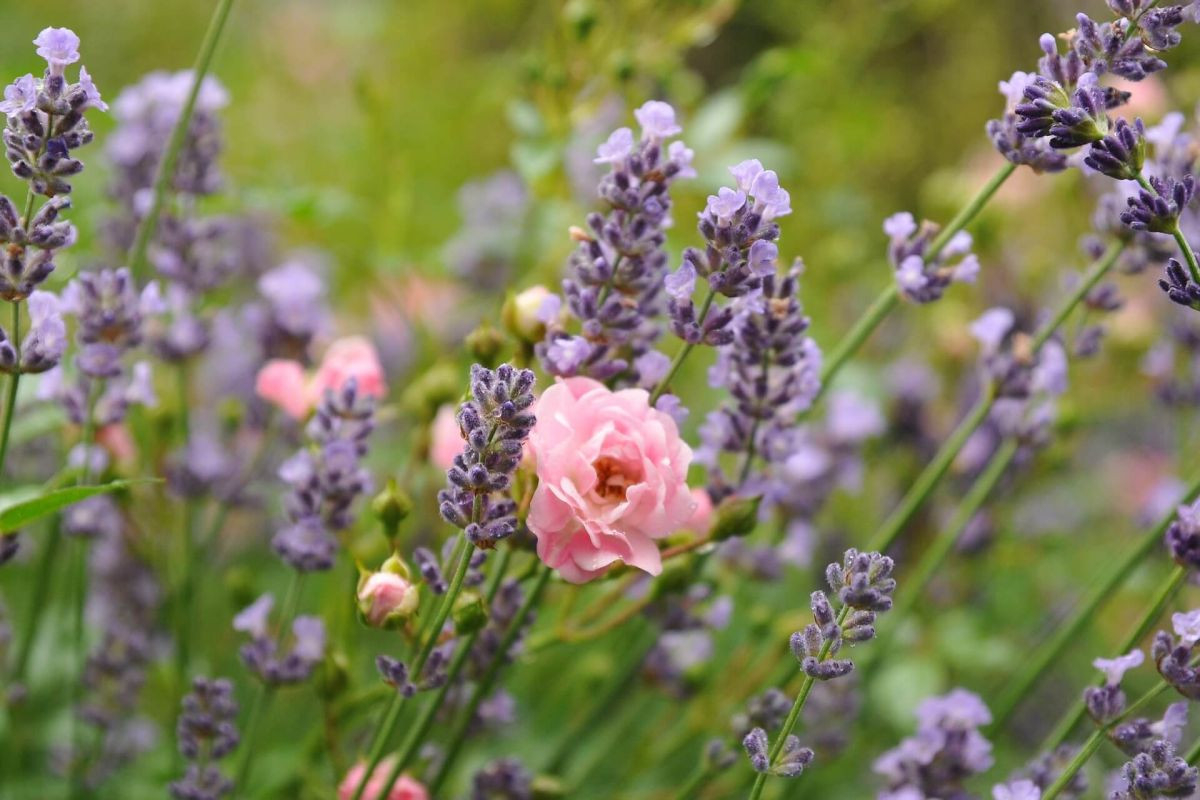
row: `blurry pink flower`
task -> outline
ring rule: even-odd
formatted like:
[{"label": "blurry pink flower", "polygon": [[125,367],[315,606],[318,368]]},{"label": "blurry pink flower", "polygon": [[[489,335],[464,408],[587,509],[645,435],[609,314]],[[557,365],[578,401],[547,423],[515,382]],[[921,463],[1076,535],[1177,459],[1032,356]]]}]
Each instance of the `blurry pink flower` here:
[{"label": "blurry pink flower", "polygon": [[350,378],[356,378],[359,392],[379,398],[386,394],[386,379],[377,353],[373,344],[366,337],[356,336],[339,339],[330,345],[313,378],[311,389],[313,402],[319,401],[326,390],[339,390]]},{"label": "blurry pink flower", "polygon": [[271,359],[259,370],[255,385],[256,395],[277,406],[296,419],[301,419],[306,416],[311,406],[307,379],[302,365],[298,361],[283,359]]},{"label": "blurry pink flower", "polygon": [[714,507],[709,493],[704,488],[692,488],[691,494],[696,506],[691,516],[683,527],[697,534],[707,534],[712,524]]},{"label": "blurry pink flower", "polygon": [[[372,774],[362,795],[362,800],[429,800],[429,794],[423,785],[407,775],[401,775],[393,785],[391,791],[384,797],[382,793],[383,784],[395,761],[393,756],[381,761]],[[365,762],[358,762],[347,773],[338,789],[338,800],[351,800],[366,770]]]},{"label": "blurry pink flower", "polygon": [[128,462],[133,460],[136,455],[137,449],[128,428],[123,424],[117,423],[103,426],[97,431],[96,439],[109,453],[116,462]]},{"label": "blurry pink flower", "polygon": [[677,531],[692,517],[697,505],[685,481],[692,453],[668,415],[648,406],[648,392],[636,388],[614,392],[592,379],[577,377],[560,381],[546,390],[534,407],[538,421],[528,441],[537,463],[538,486],[529,511],[528,526],[537,539],[538,556],[570,582],[583,583],[596,577],[618,560],[657,576],[662,568],[660,552],[654,541]]},{"label": "blurry pink flower", "polygon": [[356,592],[360,611],[368,624],[374,627],[386,627],[400,622],[412,616],[419,604],[420,595],[419,590],[405,575],[385,569],[365,576]]},{"label": "blurry pink flower", "polygon": [[431,440],[429,454],[431,462],[439,469],[448,470],[453,464],[454,458],[462,452],[464,444],[457,420],[455,408],[451,405],[443,405],[438,411],[432,423],[431,430]]}]

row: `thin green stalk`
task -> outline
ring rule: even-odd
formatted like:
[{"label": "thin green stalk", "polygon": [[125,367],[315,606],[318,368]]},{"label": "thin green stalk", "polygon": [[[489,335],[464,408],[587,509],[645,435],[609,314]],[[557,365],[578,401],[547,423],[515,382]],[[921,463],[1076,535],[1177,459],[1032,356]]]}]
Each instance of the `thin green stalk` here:
[{"label": "thin green stalk", "polygon": [[[510,623],[486,672],[476,684],[469,700],[458,716],[447,743],[442,763],[436,775],[429,785],[430,796],[440,796],[442,787],[449,775],[466,737],[466,733],[480,704],[490,693],[501,668],[507,661],[509,653],[521,631],[529,614],[537,603],[551,576],[551,568],[541,564],[534,584]],[[380,793],[385,797],[392,787],[388,783]]]},{"label": "thin green stalk", "polygon": [[53,568],[62,538],[60,515],[54,515],[51,522],[48,536],[39,558],[30,606],[27,610],[10,682],[14,684],[23,682],[42,613],[45,609]]},{"label": "thin green stalk", "polygon": [[1184,757],[1186,762],[1191,766],[1195,766],[1198,760],[1200,760],[1200,739],[1198,739],[1188,751]]},{"label": "thin green stalk", "polygon": [[[883,552],[892,544],[944,475],[973,432],[983,423],[996,399],[994,386],[988,384],[983,395],[911,486],[899,505],[885,521],[869,544],[867,549]],[[1033,335],[1032,348],[1035,353],[1045,344],[1070,313],[1086,295],[1115,264],[1125,245],[1116,242],[1108,248],[1103,256],[1094,263],[1084,278],[1060,304],[1047,322]]]},{"label": "thin green stalk", "polygon": [[[901,294],[893,281],[876,298],[847,334],[828,356],[823,366],[821,386],[811,405],[815,407],[836,376],[852,356],[857,352],[878,326],[899,304]],[[979,191],[951,220],[931,243],[926,252],[926,257],[931,259],[937,256],[954,235],[969,225],[1016,169],[1016,165],[1006,161]]]},{"label": "thin green stalk", "polygon": [[[810,676],[806,676],[802,684],[798,695],[782,726],[776,734],[769,752],[768,768],[774,767],[788,737],[797,723],[816,680]],[[761,797],[769,771],[758,772],[749,796],[749,800],[757,800]],[[833,641],[832,637],[825,640],[819,653],[818,660],[823,662],[828,657]],[[839,627],[843,624],[850,610],[850,606],[842,606],[837,618],[837,623]]]},{"label": "thin green stalk", "polygon": [[20,303],[14,300],[10,302],[12,312],[10,341],[15,351],[15,371],[9,375],[7,396],[3,421],[3,426],[0,430],[0,480],[2,480],[16,403],[20,378]]},{"label": "thin green stalk", "polygon": [[[274,687],[263,682],[256,693],[244,729],[245,734],[239,747],[240,761],[234,784],[233,796],[240,796],[238,789],[244,790],[249,778],[262,717],[266,710],[274,693]],[[276,649],[280,650],[298,606],[301,595],[303,572],[293,571],[283,600],[279,625],[276,635]]]},{"label": "thin green stalk", "polygon": [[[1147,609],[1139,623],[1115,651],[1119,653],[1125,653],[1132,649],[1150,630],[1179,591],[1187,577],[1187,569],[1176,565],[1168,580],[1163,583],[1155,600]],[[1051,752],[1064,743],[1074,728],[1082,719],[1086,712],[1086,707],[1082,699],[1078,699],[1059,721],[1041,748],[1041,752]]]},{"label": "thin green stalk", "polygon": [[700,763],[689,778],[674,796],[676,800],[691,800],[705,784],[711,776],[712,770],[710,766],[705,762]]},{"label": "thin green stalk", "polygon": [[990,495],[1017,453],[1018,445],[1016,439],[1008,438],[992,456],[985,469],[976,479],[962,500],[946,528],[925,551],[915,568],[900,584],[895,605],[889,616],[892,631],[904,619],[922,596],[924,590],[954,548],[963,532]]},{"label": "thin green stalk", "polygon": [[[411,665],[410,673],[414,678],[419,677],[436,644],[442,629],[460,592],[469,567],[472,548],[468,545],[462,552],[449,588],[435,616],[428,636]],[[394,732],[405,699],[402,693],[396,692],[377,730],[366,768],[351,800],[361,800],[369,779],[374,773],[385,754],[388,741]],[[380,794],[387,796],[388,788]]]},{"label": "thin green stalk", "polygon": [[1072,760],[1042,796],[1040,800],[1054,800],[1071,782],[1075,776],[1102,744],[1108,732],[1121,721],[1165,691],[1170,686],[1164,681],[1159,681],[1156,685],[1131,704],[1116,718],[1098,727],[1085,742]]},{"label": "thin green stalk", "polygon": [[[448,667],[445,680],[435,696],[425,707],[411,728],[409,733],[398,753],[395,763],[385,779],[385,786],[390,788],[396,781],[418,751],[446,697],[453,686],[471,654],[474,645],[481,631],[475,631],[467,636],[460,644]],[[503,579],[511,553],[511,548],[504,548],[493,572],[485,598],[485,604],[489,607]]]},{"label": "thin green stalk", "polygon": [[885,520],[867,546],[867,550],[884,552],[893,544],[904,528],[936,487],[970,437],[986,418],[996,399],[994,386],[989,383],[971,411],[960,423],[913,483],[899,505]]},{"label": "thin green stalk", "polygon": [[208,72],[218,43],[233,4],[233,0],[217,0],[210,22],[193,67],[192,82],[179,116],[175,123],[166,149],[156,171],[150,208],[139,224],[128,261],[130,267],[136,275],[144,265],[147,249],[163,206],[167,188],[174,174],[176,163],[186,138],[194,108],[204,79]]},{"label": "thin green stalk", "polygon": [[[1032,687],[1058,658],[1104,603],[1128,577],[1147,555],[1159,547],[1166,529],[1176,516],[1173,508],[1160,519],[1158,524],[1141,539],[1125,557],[1114,565],[1111,569],[1083,600],[1074,613],[1031,657],[1023,660],[1021,668],[1006,687],[993,707],[993,729],[1000,729],[1011,716],[1020,702]],[[1191,502],[1200,492],[1200,476],[1190,483],[1180,502]]]},{"label": "thin green stalk", "polygon": [[[73,583],[75,590],[73,620],[73,652],[78,668],[78,680],[74,683],[72,691],[72,708],[77,707],[82,697],[86,655],[84,615],[87,593],[87,560],[88,542],[86,538],[81,537],[77,539]],[[83,445],[84,461],[76,485],[89,483],[91,476],[92,448],[95,429],[95,408],[98,394],[94,384],[88,385],[85,417],[81,440]],[[80,747],[79,737],[80,719],[78,714],[71,714],[71,741],[73,752],[70,767],[70,797],[79,797],[83,789],[83,773],[79,759]]]},{"label": "thin green stalk", "polygon": [[[665,391],[684,361],[695,347],[694,343],[685,342],[672,361],[666,373],[654,389],[649,398],[649,403],[652,407]],[[714,301],[716,292],[710,287],[702,302],[697,319],[697,325],[702,327]]]}]

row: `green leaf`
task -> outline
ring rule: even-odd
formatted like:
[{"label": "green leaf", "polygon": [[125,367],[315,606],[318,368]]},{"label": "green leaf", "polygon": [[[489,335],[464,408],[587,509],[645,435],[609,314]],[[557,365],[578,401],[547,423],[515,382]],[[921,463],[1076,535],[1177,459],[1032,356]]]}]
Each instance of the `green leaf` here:
[{"label": "green leaf", "polygon": [[42,492],[39,487],[22,487],[0,496],[0,533],[8,533],[55,512],[67,506],[96,495],[120,490],[138,484],[159,482],[158,479],[137,479],[133,480],[119,480],[99,485],[69,487]]}]

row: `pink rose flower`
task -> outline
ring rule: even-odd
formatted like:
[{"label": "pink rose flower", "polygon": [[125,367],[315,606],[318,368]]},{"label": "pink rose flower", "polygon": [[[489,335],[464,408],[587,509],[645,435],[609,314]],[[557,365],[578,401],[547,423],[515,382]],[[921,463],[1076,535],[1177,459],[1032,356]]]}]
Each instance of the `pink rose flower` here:
[{"label": "pink rose flower", "polygon": [[274,359],[267,362],[260,370],[256,378],[255,391],[258,396],[275,405],[296,419],[303,419],[308,413],[311,406],[307,378],[302,365],[295,360]]},{"label": "pink rose flower", "polygon": [[702,488],[692,488],[691,493],[696,503],[695,509],[691,516],[684,526],[688,530],[701,535],[707,534],[712,525],[714,508],[709,492]]},{"label": "pink rose flower", "polygon": [[638,388],[614,392],[593,379],[579,377],[564,379],[547,389],[535,405],[537,423],[529,438],[539,480],[526,523],[536,537],[538,556],[570,582],[583,583],[596,577],[618,560],[657,576],[662,571],[661,555],[654,541],[675,532],[689,520],[697,505],[685,480],[693,451],[682,441],[672,417],[649,406],[647,392]]},{"label": "pink rose flower", "polygon": [[[395,762],[394,757],[388,757],[380,762],[372,774],[362,796],[362,800],[429,800],[429,794],[423,785],[407,775],[401,775],[393,785],[391,791],[384,797],[382,793],[383,784]],[[338,800],[351,800],[366,770],[366,764],[360,761],[348,771],[338,789]]]},{"label": "pink rose flower", "polygon": [[339,339],[331,344],[313,378],[311,389],[314,403],[322,397],[326,390],[338,390],[350,379],[355,377],[360,393],[380,398],[386,394],[386,380],[375,346],[366,337],[357,336]]},{"label": "pink rose flower", "polygon": [[464,444],[458,422],[455,408],[451,405],[443,405],[438,411],[432,423],[429,456],[433,464],[440,469],[447,470],[451,467],[456,456],[462,452]]}]

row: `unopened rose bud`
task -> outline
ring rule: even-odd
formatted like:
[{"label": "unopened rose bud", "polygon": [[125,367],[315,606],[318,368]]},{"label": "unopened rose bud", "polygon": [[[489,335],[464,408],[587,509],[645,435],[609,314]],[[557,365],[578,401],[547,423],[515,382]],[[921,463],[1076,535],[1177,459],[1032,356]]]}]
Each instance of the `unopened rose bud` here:
[{"label": "unopened rose bud", "polygon": [[413,506],[411,498],[402,490],[398,487],[394,479],[389,479],[387,486],[373,499],[371,507],[372,511],[383,527],[385,537],[392,542],[397,536],[400,523],[411,513]]},{"label": "unopened rose bud", "polygon": [[358,609],[364,621],[373,627],[392,628],[399,626],[416,612],[420,600],[419,588],[410,580],[408,567],[394,554],[384,562],[379,571],[371,573],[365,571],[361,574],[357,591]]},{"label": "unopened rose bud", "polygon": [[543,340],[546,332],[547,316],[554,317],[558,312],[557,305],[558,297],[545,287],[540,285],[536,285],[508,297],[502,311],[502,317],[505,327],[515,336],[523,341],[533,343]]},{"label": "unopened rose bud", "polygon": [[482,597],[477,593],[469,590],[462,592],[456,600],[452,612],[452,617],[456,633],[461,636],[469,635],[482,629],[488,623],[488,612]]},{"label": "unopened rose bud", "polygon": [[727,539],[746,535],[753,531],[757,524],[761,497],[744,498],[730,497],[723,501],[715,509],[710,538],[715,541],[721,541]]},{"label": "unopened rose bud", "polygon": [[405,410],[416,417],[418,421],[427,423],[432,420],[441,406],[450,403],[457,403],[462,394],[461,377],[458,365],[448,362],[442,362],[423,373],[407,387],[402,396],[401,403]]}]

